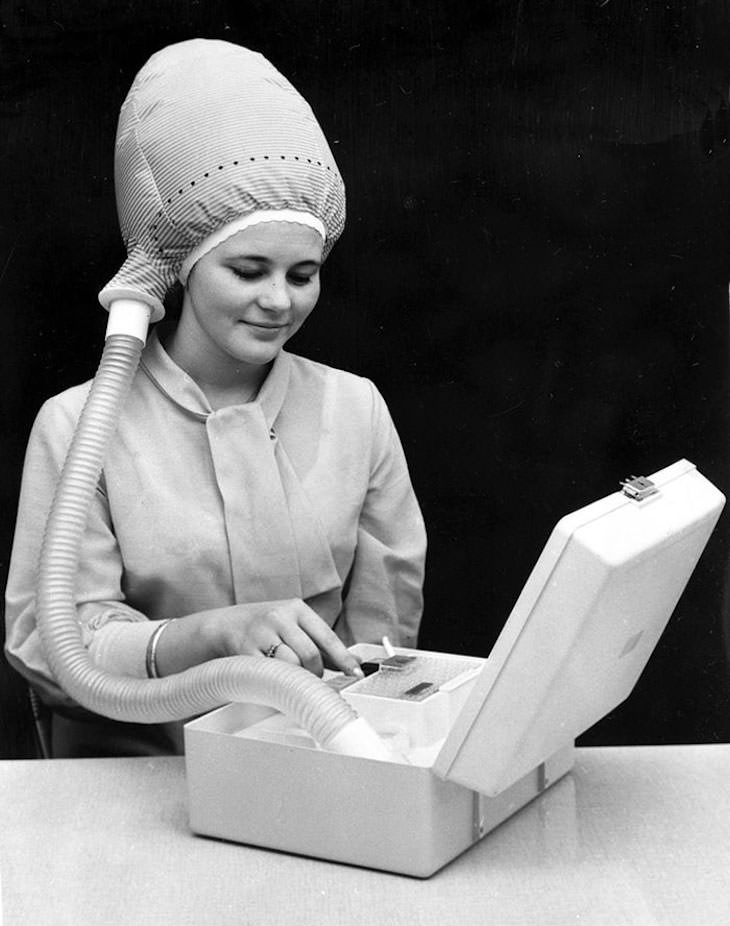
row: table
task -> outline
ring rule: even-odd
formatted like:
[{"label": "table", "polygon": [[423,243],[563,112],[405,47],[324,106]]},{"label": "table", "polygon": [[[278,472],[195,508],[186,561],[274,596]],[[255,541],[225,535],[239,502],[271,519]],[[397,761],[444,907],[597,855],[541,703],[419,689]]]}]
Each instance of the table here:
[{"label": "table", "polygon": [[662,924],[725,926],[730,922],[730,745],[579,748],[575,770],[449,866],[426,881],[318,861],[195,836],[188,830],[183,759],[179,758],[0,761],[0,879],[4,926],[144,926],[148,924],[261,926],[297,924],[391,926],[520,926],[560,924],[655,926]]}]

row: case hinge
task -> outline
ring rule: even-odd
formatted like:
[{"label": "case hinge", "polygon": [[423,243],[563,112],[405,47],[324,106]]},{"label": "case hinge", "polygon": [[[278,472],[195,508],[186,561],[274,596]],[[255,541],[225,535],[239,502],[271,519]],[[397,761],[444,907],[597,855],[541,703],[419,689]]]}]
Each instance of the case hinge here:
[{"label": "case hinge", "polygon": [[474,790],[473,798],[472,840],[475,842],[479,841],[487,832],[486,821],[486,803],[488,799],[486,796]]}]

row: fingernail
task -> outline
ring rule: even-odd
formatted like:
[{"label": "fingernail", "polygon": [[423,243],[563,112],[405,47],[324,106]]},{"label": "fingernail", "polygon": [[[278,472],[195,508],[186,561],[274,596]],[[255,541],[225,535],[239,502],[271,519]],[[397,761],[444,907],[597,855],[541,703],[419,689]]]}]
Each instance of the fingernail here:
[{"label": "fingernail", "polygon": [[351,670],[350,674],[358,678],[363,679],[365,676],[363,671],[358,665]]}]

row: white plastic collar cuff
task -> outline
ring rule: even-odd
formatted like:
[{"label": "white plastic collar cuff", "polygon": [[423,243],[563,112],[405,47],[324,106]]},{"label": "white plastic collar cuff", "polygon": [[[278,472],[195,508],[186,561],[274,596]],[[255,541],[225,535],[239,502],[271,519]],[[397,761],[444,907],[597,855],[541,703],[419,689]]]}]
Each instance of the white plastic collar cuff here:
[{"label": "white plastic collar cuff", "polygon": [[113,300],[110,305],[108,322],[106,332],[106,338],[118,334],[132,335],[145,343],[150,321],[151,307],[147,304],[138,299],[121,298]]},{"label": "white plastic collar cuff", "polygon": [[178,275],[181,282],[185,285],[190,272],[197,261],[220,244],[235,234],[253,225],[273,221],[288,222],[305,225],[315,230],[326,241],[326,230],[323,222],[317,217],[310,213],[283,209],[285,210],[260,210],[245,216],[240,217],[228,223],[207,237],[195,248],[191,251],[183,262]]},{"label": "white plastic collar cuff", "polygon": [[99,294],[99,303],[109,312],[114,301],[123,301],[140,302],[148,305],[151,323],[161,320],[165,314],[162,302],[155,297],[136,289],[124,287],[105,287]]}]

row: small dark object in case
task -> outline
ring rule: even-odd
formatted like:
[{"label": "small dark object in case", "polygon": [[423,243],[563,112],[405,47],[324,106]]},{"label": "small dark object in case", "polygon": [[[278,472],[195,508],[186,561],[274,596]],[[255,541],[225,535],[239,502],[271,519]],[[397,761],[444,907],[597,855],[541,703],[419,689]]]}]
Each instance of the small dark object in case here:
[{"label": "small dark object in case", "polygon": [[339,675],[329,678],[325,683],[336,691],[340,691],[359,680],[355,677],[348,676],[344,675]]},{"label": "small dark object in case", "polygon": [[419,683],[407,690],[403,692],[400,698],[406,700],[415,700],[419,701],[424,699],[438,691],[438,687],[433,683],[424,681]]},{"label": "small dark object in case", "polygon": [[381,659],[374,659],[372,660],[363,661],[360,665],[360,667],[366,677],[371,675],[379,671],[381,664]]},{"label": "small dark object in case", "polygon": [[397,654],[381,661],[381,668],[392,670],[400,670],[415,660],[414,656],[399,655]]}]

